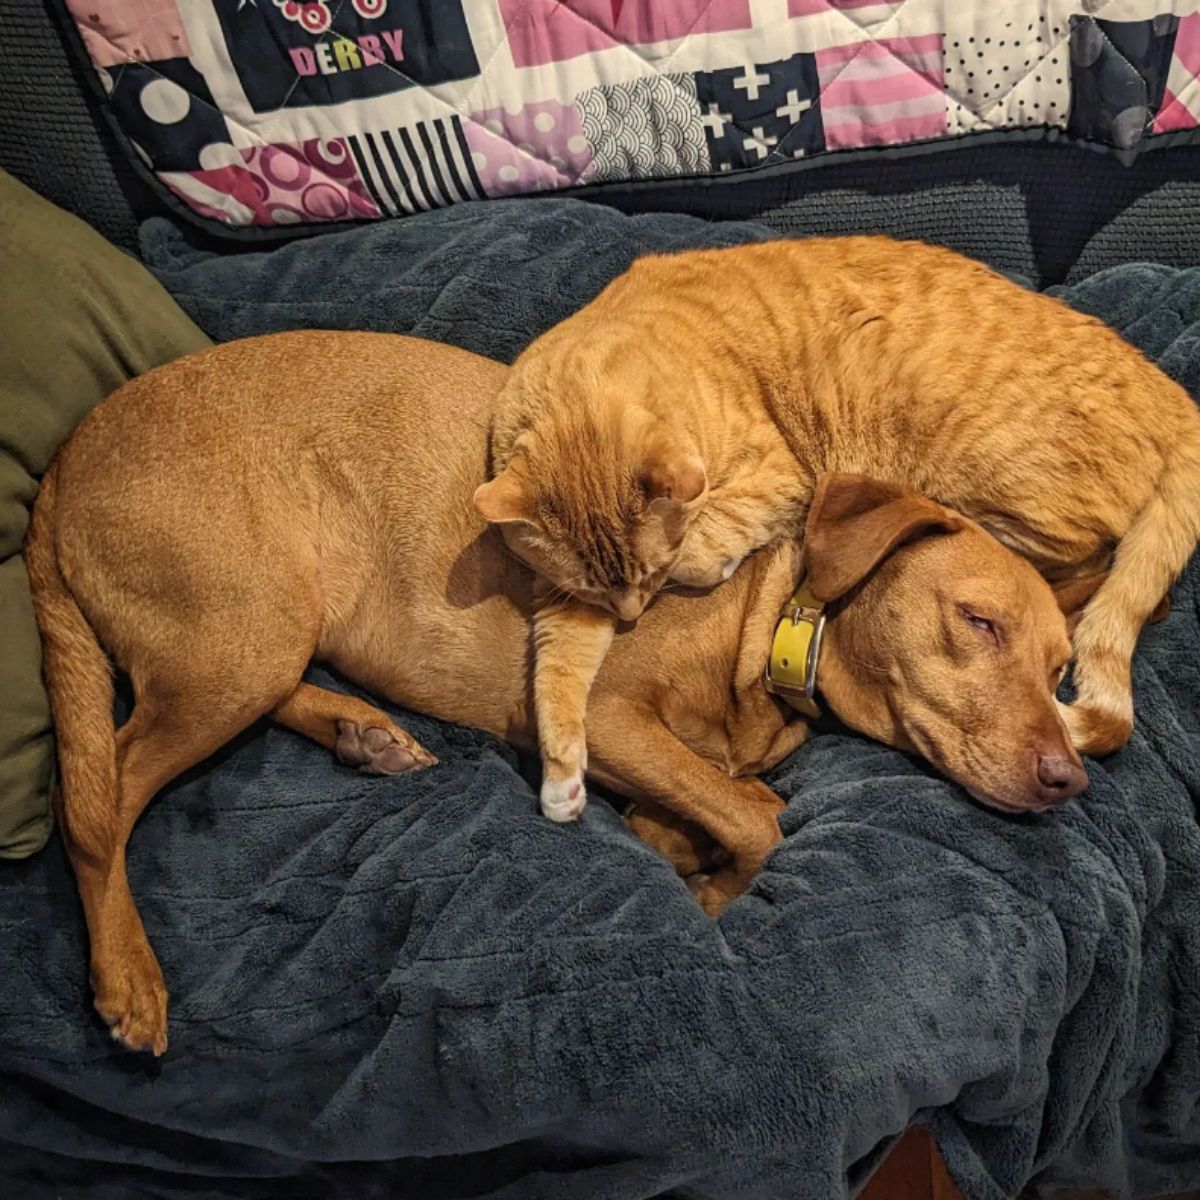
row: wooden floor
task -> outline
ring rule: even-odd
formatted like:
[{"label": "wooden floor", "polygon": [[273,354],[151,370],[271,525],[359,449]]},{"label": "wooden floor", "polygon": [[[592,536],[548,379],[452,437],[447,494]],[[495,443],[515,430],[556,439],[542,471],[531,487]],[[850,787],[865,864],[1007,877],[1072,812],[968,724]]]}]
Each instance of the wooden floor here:
[{"label": "wooden floor", "polygon": [[954,1185],[932,1138],[923,1130],[911,1129],[906,1132],[874,1175],[860,1196],[860,1200],[963,1200],[962,1194]]},{"label": "wooden floor", "polygon": [[[966,1200],[952,1181],[932,1138],[924,1130],[910,1129],[903,1136],[860,1195],[860,1200]],[[1058,1200],[1106,1200],[1106,1193],[1088,1192],[1061,1196]],[[1200,1192],[1191,1192],[1174,1198],[1165,1197],[1161,1200],[1200,1200]]]}]

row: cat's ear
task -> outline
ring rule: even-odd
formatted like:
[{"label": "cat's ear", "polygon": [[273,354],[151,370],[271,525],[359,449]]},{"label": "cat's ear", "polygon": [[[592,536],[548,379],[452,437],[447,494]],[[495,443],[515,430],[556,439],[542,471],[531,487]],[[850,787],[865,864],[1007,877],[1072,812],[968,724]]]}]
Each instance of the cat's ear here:
[{"label": "cat's ear", "polygon": [[526,481],[510,466],[493,479],[479,486],[473,496],[473,504],[477,512],[487,521],[494,524],[509,524],[517,522],[534,523],[532,499]]},{"label": "cat's ear", "polygon": [[814,596],[822,602],[835,601],[860,583],[899,546],[924,535],[954,531],[963,528],[963,518],[935,501],[898,485],[851,474],[826,474],[819,480],[806,522],[803,551],[808,585]]},{"label": "cat's ear", "polygon": [[680,505],[688,505],[701,498],[707,489],[708,484],[704,461],[694,454],[690,454],[668,435],[659,435],[650,440],[646,447],[643,461],[642,480],[647,498],[652,504],[656,501],[670,501]]}]

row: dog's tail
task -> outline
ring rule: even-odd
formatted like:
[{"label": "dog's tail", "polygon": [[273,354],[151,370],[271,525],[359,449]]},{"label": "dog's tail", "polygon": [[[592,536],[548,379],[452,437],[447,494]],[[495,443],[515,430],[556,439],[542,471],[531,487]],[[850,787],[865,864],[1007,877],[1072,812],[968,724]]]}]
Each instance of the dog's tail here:
[{"label": "dog's tail", "polygon": [[58,816],[72,850],[102,860],[107,858],[106,832],[112,831],[118,788],[115,741],[113,677],[109,659],[63,578],[59,563],[55,535],[56,472],[53,464],[43,479],[32,517],[24,552],[43,649],[43,669],[55,725],[59,771]]},{"label": "dog's tail", "polygon": [[1153,615],[1200,540],[1200,439],[1199,435],[1176,444],[1155,494],[1136,517],[1117,547],[1111,571],[1088,604],[1073,636],[1077,700],[1063,712],[1077,750],[1094,755],[1110,753],[1128,741],[1133,725],[1131,661],[1139,633]]}]

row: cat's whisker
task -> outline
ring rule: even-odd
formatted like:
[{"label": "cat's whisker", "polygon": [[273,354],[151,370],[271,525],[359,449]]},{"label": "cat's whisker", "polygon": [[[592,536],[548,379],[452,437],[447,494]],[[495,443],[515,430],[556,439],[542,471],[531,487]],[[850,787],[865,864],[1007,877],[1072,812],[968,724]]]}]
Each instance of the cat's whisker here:
[{"label": "cat's whisker", "polygon": [[573,601],[578,602],[572,593],[559,586],[553,586],[551,590],[546,593],[542,601],[543,606],[552,606],[562,604],[567,604]]}]

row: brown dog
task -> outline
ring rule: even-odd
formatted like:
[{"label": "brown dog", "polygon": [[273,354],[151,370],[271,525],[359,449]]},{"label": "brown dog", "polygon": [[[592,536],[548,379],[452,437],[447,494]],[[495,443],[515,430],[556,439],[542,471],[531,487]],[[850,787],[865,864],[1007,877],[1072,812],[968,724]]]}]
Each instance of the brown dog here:
[{"label": "brown dog", "polygon": [[[178,361],[129,383],[87,417],[44,478],[26,548],[59,739],[61,825],[87,916],[96,1007],[125,1046],[162,1053],[166,1045],[166,991],[127,884],[123,849],[140,812],[160,788],[264,714],[312,738],[368,773],[432,766],[434,759],[387,715],[362,701],[300,682],[314,656],[395,702],[534,746],[528,643],[534,579],[472,511],[471,494],[487,473],[488,416],[507,369],[456,349],[391,335],[295,332],[229,344]],[[1076,795],[1087,782],[1052,695],[1069,651],[1065,621],[1036,571],[965,519],[913,493],[853,476],[823,480],[806,527],[806,568],[813,593],[831,605],[820,674],[827,704],[853,727],[924,756],[982,799],[1006,809],[1040,809]],[[773,631],[800,569],[795,542],[757,555],[732,581],[706,596],[665,595],[610,652],[592,699],[590,773],[622,794],[649,802],[634,822],[688,871],[707,865],[695,847],[716,843],[727,859],[698,890],[711,914],[744,888],[779,838],[780,800],[754,776],[802,743],[807,726],[761,682]],[[130,721],[114,730],[111,662],[130,674],[137,699]],[[688,837],[664,809],[702,829],[704,838]]]}]

